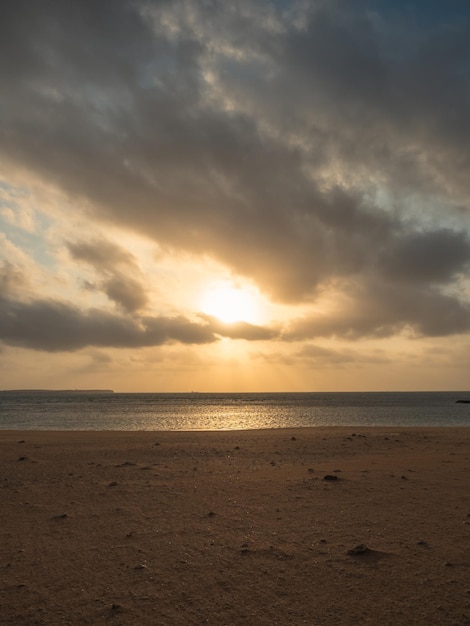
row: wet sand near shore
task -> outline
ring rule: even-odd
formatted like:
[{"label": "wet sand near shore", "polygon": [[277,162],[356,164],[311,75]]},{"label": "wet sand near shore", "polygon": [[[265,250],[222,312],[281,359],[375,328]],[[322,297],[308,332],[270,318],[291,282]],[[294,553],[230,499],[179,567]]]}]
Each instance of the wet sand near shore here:
[{"label": "wet sand near shore", "polygon": [[110,624],[115,625],[249,625],[470,624],[470,429],[311,428],[305,429],[208,432],[92,432],[0,431],[0,625]]}]

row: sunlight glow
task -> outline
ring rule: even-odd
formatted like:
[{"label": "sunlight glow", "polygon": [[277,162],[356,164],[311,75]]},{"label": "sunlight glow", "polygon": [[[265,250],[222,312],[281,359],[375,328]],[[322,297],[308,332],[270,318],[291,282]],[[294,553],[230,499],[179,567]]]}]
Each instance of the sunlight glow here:
[{"label": "sunlight glow", "polygon": [[231,323],[239,321],[254,323],[258,322],[258,307],[254,296],[249,291],[236,288],[228,284],[222,284],[208,289],[203,296],[201,302],[201,308],[204,313],[215,317],[225,323]]}]

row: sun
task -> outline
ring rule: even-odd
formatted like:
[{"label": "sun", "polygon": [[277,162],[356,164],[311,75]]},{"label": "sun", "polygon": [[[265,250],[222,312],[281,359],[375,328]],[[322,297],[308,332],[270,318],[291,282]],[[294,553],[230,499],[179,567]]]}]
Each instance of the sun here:
[{"label": "sun", "polygon": [[201,300],[201,310],[208,315],[215,317],[225,323],[232,323],[242,321],[250,323],[256,323],[258,316],[258,309],[255,296],[246,289],[241,289],[228,284],[222,284],[208,288]]}]

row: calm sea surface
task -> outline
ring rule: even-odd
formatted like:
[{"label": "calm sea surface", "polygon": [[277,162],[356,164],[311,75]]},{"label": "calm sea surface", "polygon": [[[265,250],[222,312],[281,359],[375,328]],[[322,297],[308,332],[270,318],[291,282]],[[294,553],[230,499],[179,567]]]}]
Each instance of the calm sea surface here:
[{"label": "calm sea surface", "polygon": [[470,404],[456,403],[460,399],[470,399],[470,392],[292,393],[199,393],[177,394],[145,393],[130,394],[124,393],[48,392],[0,392],[0,429],[72,430],[214,430],[330,426],[470,426]]}]

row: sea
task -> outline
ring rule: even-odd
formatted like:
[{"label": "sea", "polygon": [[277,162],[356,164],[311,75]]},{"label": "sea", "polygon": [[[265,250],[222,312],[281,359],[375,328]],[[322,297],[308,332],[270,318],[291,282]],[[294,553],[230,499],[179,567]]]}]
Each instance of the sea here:
[{"label": "sea", "polygon": [[277,428],[341,426],[430,427],[443,427],[470,426],[470,403],[458,401],[470,401],[470,392],[397,392],[227,393],[116,393],[104,391],[35,391],[0,391],[0,429],[41,430],[181,431],[206,430],[235,430]]}]

